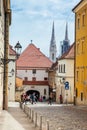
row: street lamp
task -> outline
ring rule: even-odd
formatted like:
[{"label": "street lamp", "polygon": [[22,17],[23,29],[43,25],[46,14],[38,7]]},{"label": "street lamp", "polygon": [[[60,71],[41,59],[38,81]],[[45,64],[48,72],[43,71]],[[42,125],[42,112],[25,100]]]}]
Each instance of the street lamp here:
[{"label": "street lamp", "polygon": [[[18,41],[15,46],[14,49],[15,47],[16,57],[18,58],[20,56],[22,48],[21,44],[18,42],[20,41]],[[7,64],[11,61],[15,61],[15,59],[10,59],[6,58],[8,59],[2,58],[0,58],[0,64],[4,64],[3,65]]]},{"label": "street lamp", "polygon": [[15,48],[17,58],[19,58],[22,48],[21,44],[18,42],[20,41],[18,41],[15,46],[14,48]]}]

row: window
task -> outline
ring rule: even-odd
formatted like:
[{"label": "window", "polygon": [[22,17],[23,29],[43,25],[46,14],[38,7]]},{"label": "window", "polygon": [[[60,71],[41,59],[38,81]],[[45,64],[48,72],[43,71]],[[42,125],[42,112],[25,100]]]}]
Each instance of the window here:
[{"label": "window", "polygon": [[77,45],[77,54],[79,54],[79,42]]},{"label": "window", "polygon": [[81,76],[81,80],[83,83],[84,77],[84,70],[82,70]]},{"label": "window", "polygon": [[61,68],[60,72],[62,73],[62,66],[61,64]]},{"label": "window", "polygon": [[24,77],[24,80],[27,81],[28,79],[28,77]]},{"label": "window", "polygon": [[83,37],[81,41],[81,45],[82,44],[81,46],[82,52],[83,54],[85,51],[85,37]]},{"label": "window", "polygon": [[36,77],[32,77],[32,81],[36,81]]},{"label": "window", "polygon": [[77,21],[77,27],[79,30],[80,26],[80,18],[78,18]]},{"label": "window", "polygon": [[59,74],[60,72],[60,64],[59,66]]},{"label": "window", "polygon": [[65,72],[65,63],[64,65],[64,74]]},{"label": "window", "polygon": [[85,24],[85,14],[83,14],[82,17],[82,26],[86,25]]},{"label": "window", "polygon": [[36,74],[36,69],[33,69],[32,72],[34,74]]},{"label": "window", "polygon": [[44,77],[44,80],[48,80],[48,78],[46,77]]},{"label": "window", "polygon": [[63,64],[62,67],[62,73],[65,73],[65,64]]},{"label": "window", "polygon": [[81,101],[83,101],[83,92],[81,92]]},{"label": "window", "polygon": [[46,95],[46,89],[44,89],[44,95]]},{"label": "window", "polygon": [[76,71],[76,79],[78,82],[79,71]]},{"label": "window", "polygon": [[82,54],[84,51],[84,41],[82,41]]}]

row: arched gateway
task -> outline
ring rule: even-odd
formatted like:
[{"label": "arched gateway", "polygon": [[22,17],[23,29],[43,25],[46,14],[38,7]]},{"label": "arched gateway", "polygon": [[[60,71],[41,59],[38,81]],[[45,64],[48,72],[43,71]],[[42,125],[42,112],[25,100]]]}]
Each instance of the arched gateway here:
[{"label": "arched gateway", "polygon": [[31,94],[35,93],[35,94],[39,100],[40,96],[40,92],[36,90],[29,90],[25,93],[28,95],[32,95]]}]

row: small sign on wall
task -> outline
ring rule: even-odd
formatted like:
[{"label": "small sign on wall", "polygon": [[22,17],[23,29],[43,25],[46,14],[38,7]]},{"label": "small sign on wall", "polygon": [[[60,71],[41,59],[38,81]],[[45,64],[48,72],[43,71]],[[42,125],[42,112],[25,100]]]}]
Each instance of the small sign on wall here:
[{"label": "small sign on wall", "polygon": [[69,90],[69,82],[67,80],[65,83],[65,90]]},{"label": "small sign on wall", "polygon": [[35,88],[35,86],[31,86],[31,88]]}]

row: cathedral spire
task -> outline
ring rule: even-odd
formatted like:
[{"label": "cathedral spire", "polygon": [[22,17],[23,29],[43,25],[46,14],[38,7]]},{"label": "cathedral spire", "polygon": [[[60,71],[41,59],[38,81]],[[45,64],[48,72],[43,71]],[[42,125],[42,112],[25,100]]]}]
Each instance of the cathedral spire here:
[{"label": "cathedral spire", "polygon": [[68,25],[66,21],[66,25],[65,36],[65,40],[68,40]]},{"label": "cathedral spire", "polygon": [[50,44],[50,48],[49,52],[50,50],[50,55],[49,56],[51,61],[56,62],[56,57],[57,49],[56,45],[55,36],[54,26],[54,22],[53,20],[52,32]]},{"label": "cathedral spire", "polygon": [[51,41],[51,45],[55,44],[55,35],[54,26],[54,22],[53,20],[52,32]]},{"label": "cathedral spire", "polygon": [[70,46],[70,42],[68,38],[68,25],[66,21],[66,24],[65,35],[65,39],[63,40],[63,44],[61,46],[61,55],[65,53],[66,51],[67,53],[67,49],[68,50]]}]

